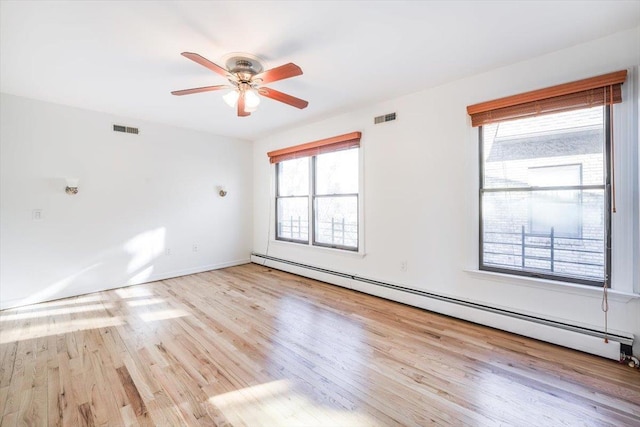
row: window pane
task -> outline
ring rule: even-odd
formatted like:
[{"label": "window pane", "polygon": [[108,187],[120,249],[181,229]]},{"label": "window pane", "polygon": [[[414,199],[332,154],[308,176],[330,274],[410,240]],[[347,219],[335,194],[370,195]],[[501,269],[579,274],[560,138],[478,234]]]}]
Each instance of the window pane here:
[{"label": "window pane", "polygon": [[582,169],[580,164],[572,164],[570,165],[546,166],[535,167],[529,168],[528,175],[528,183],[530,186],[543,187],[566,186],[578,186],[582,184]]},{"label": "window pane", "polygon": [[577,278],[585,280],[604,281],[605,261],[604,224],[604,190],[555,190],[553,191],[507,192],[496,192],[484,193],[482,197],[482,210],[483,242],[482,253],[484,266]]},{"label": "window pane", "polygon": [[[532,181],[531,172],[538,167],[547,167],[557,165],[581,165],[581,185],[604,185],[604,110],[602,106],[592,108],[509,121],[483,126],[482,130],[483,136],[484,188],[505,188],[524,187],[554,183],[553,173],[562,171],[546,171],[547,179],[537,175],[537,183]],[[552,185],[564,185],[557,182]]]},{"label": "window pane", "polygon": [[278,180],[278,196],[308,195],[309,189],[309,158],[301,158],[284,161],[277,164],[278,170],[277,178]]},{"label": "window pane", "polygon": [[315,227],[315,242],[326,245],[347,247],[357,249],[358,245],[358,196],[346,196],[344,197],[320,197],[316,198]]},{"label": "window pane", "polygon": [[549,233],[553,227],[555,236],[561,236],[580,237],[582,226],[581,215],[582,209],[580,197],[580,191],[575,191],[565,190],[563,191],[554,191],[534,192],[531,194],[530,209],[530,216],[531,232],[536,233]]},{"label": "window pane", "polygon": [[316,158],[316,194],[320,195],[341,194],[353,194],[358,193],[358,172],[359,174],[358,160],[359,150],[357,148],[318,155]]},{"label": "window pane", "polygon": [[289,198],[281,198],[277,199],[277,223],[276,238],[296,240],[308,242],[309,231],[308,210],[308,197],[291,197]]},{"label": "window pane", "polygon": [[[548,233],[552,226],[556,235],[579,237],[581,233],[581,191],[573,191],[561,190],[559,191],[539,191],[531,193],[530,215],[531,231],[535,233]],[[535,167],[529,169],[529,185],[539,187],[570,186],[579,186],[581,182],[581,165],[565,165],[563,166]]]}]

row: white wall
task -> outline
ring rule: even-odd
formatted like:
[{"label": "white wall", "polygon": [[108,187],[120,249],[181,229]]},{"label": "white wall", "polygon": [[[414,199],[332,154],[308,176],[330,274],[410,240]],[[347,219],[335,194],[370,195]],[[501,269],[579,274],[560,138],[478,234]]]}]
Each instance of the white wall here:
[{"label": "white wall", "polygon": [[[638,124],[637,110],[633,110],[637,68],[640,63],[640,27],[588,43],[423,91],[362,108],[316,123],[293,129],[256,141],[254,145],[254,252],[397,284],[412,288],[602,330],[601,291],[591,287],[556,284],[552,282],[477,272],[478,232],[478,130],[471,127],[466,111],[467,105],[628,68],[632,74],[623,87],[627,101],[616,108],[616,136],[618,213],[613,216],[613,275],[610,296],[609,327],[611,331],[633,333],[640,341],[640,302],[638,298],[637,267],[637,215],[638,172],[637,159]],[[269,164],[266,153],[271,150],[353,131],[361,131],[364,163],[364,257],[270,240],[266,236],[273,235],[273,167]],[[373,126],[373,116],[397,111],[398,121]],[[409,262],[406,273],[399,268],[402,261]],[[362,285],[365,291],[376,292],[372,285]]]},{"label": "white wall", "polygon": [[[3,94],[0,98],[0,156],[1,160],[0,215],[0,307],[4,308],[217,268],[248,261],[251,247],[252,175],[250,142],[124,118]],[[72,196],[65,194],[66,177],[79,177],[79,194]],[[112,123],[140,127],[140,135],[133,135],[113,132]],[[229,194],[223,199],[217,193],[217,185],[226,185]],[[31,220],[33,209],[42,209],[42,221]]]}]

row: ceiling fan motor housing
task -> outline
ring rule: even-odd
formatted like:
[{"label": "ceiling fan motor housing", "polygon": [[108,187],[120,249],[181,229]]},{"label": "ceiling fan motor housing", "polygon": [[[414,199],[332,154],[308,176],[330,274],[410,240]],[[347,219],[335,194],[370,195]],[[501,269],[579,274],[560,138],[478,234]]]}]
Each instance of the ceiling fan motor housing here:
[{"label": "ceiling fan motor housing", "polygon": [[249,56],[245,54],[241,56],[233,56],[226,60],[226,64],[227,70],[234,74],[237,73],[248,74],[252,76],[261,73],[263,70],[263,66],[258,58]]}]

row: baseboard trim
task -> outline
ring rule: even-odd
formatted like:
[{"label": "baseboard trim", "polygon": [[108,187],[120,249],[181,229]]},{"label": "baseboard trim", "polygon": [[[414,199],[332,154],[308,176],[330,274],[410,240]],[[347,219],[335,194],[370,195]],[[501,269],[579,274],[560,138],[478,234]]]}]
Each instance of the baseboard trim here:
[{"label": "baseboard trim", "polygon": [[0,311],[35,304],[54,301],[62,299],[80,296],[110,290],[122,288],[169,279],[225,268],[250,263],[251,259],[246,259],[235,260],[178,270],[171,271],[157,274],[153,274],[143,280],[138,280],[128,281],[124,284],[99,288],[90,290],[56,295],[55,297],[43,299],[39,301],[31,301],[25,302],[26,298],[18,298],[10,300],[0,301]]},{"label": "baseboard trim", "polygon": [[631,356],[633,335],[620,333],[607,334],[609,341],[605,343],[604,334],[600,331],[541,318],[441,295],[413,289],[367,278],[256,253],[252,253],[251,261],[255,263],[344,287],[465,320],[582,351],[619,361],[621,352]]},{"label": "baseboard trim", "polygon": [[130,286],[138,284],[146,283],[180,277],[192,274],[202,273],[203,272],[236,266],[250,263],[251,259],[243,259],[202,266],[196,267],[158,274],[153,274],[143,282],[137,283],[129,283],[125,286]]}]

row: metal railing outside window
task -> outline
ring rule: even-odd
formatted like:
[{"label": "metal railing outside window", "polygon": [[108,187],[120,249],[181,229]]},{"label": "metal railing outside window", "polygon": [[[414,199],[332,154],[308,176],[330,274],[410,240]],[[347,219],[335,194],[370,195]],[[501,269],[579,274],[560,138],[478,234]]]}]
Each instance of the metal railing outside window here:
[{"label": "metal railing outside window", "polygon": [[[343,218],[331,218],[331,221],[323,221],[317,223],[317,236],[323,241],[329,242],[328,245],[340,247],[351,247],[357,245],[358,233],[358,226],[357,222],[348,222]],[[295,217],[292,216],[287,219],[281,219],[277,224],[277,231],[279,236],[293,240],[302,240],[306,239],[308,231],[308,221],[299,216]]]},{"label": "metal railing outside window", "polygon": [[591,277],[595,280],[603,278],[605,266],[603,260],[604,240],[596,238],[581,238],[556,235],[553,226],[547,234],[526,232],[524,224],[518,232],[496,231],[485,231],[484,236],[484,246],[483,257],[485,266],[494,266],[500,268],[519,269],[524,271],[537,272],[542,275],[551,274],[557,275]]}]

